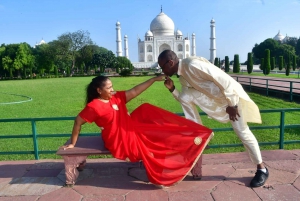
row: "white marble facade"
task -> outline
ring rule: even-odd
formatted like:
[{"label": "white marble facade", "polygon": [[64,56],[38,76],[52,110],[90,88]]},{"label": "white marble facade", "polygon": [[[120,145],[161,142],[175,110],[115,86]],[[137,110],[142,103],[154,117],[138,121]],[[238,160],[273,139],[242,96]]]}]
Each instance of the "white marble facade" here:
[{"label": "white marble facade", "polygon": [[[184,36],[180,30],[175,30],[175,26],[173,20],[161,11],[152,21],[150,25],[150,30],[147,31],[143,39],[139,38],[138,41],[138,62],[131,62],[137,68],[149,68],[157,66],[157,60],[158,56],[163,50],[170,49],[174,51],[180,59],[187,58],[187,57],[196,55],[196,41],[195,33],[192,34],[192,40],[191,42],[188,36]],[[122,50],[118,43],[117,46],[117,53],[122,51]],[[120,34],[119,28],[116,35]]]}]

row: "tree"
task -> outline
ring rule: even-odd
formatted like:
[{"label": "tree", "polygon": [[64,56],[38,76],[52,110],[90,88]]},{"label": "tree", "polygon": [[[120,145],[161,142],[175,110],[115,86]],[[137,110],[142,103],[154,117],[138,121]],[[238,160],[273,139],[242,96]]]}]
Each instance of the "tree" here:
[{"label": "tree", "polygon": [[252,54],[253,53],[249,52],[247,58],[247,70],[248,74],[251,74],[253,70],[253,61]]},{"label": "tree", "polygon": [[90,33],[87,31],[79,30],[77,31],[72,33],[70,32],[63,34],[62,35],[58,37],[58,40],[62,42],[64,44],[68,46],[69,53],[71,57],[72,63],[72,70],[75,66],[75,63],[77,51],[87,45],[92,45],[93,43],[90,37]]},{"label": "tree", "polygon": [[284,43],[293,47],[296,48],[297,44],[298,40],[297,42],[298,39],[295,37],[286,37]]},{"label": "tree", "polygon": [[239,56],[240,55],[236,54],[234,56],[234,61],[233,72],[235,73],[239,73],[240,71],[240,67]]},{"label": "tree", "polygon": [[227,56],[225,56],[225,72],[229,72],[229,57]]},{"label": "tree", "polygon": [[218,66],[220,69],[221,65],[221,62],[219,57],[218,62]]},{"label": "tree", "polygon": [[37,55],[37,59],[36,59],[39,72],[41,73],[39,74],[44,74],[45,69],[46,71],[49,75],[51,70],[52,71],[54,67],[55,54],[53,54],[51,46],[48,44],[43,44],[36,47]]},{"label": "tree", "polygon": [[279,70],[282,70],[283,68],[283,62],[284,64],[283,60],[283,56],[279,56],[279,65],[278,63]]},{"label": "tree", "polygon": [[297,44],[295,48],[296,51],[296,55],[300,56],[300,36],[298,40],[297,39]]},{"label": "tree", "polygon": [[125,68],[130,70],[130,73],[133,69],[133,66],[130,60],[125,57],[116,57],[116,68],[117,68],[122,71],[124,68],[125,70]]},{"label": "tree", "polygon": [[287,61],[287,57],[290,56],[296,55],[295,54],[295,48],[291,46],[286,44],[281,44],[283,45],[279,46],[276,52],[277,55],[283,56],[285,61]]},{"label": "tree", "polygon": [[271,70],[274,70],[275,66],[275,57],[272,57],[271,60]]},{"label": "tree", "polygon": [[32,52],[30,46],[26,43],[21,43],[19,46],[16,54],[16,58],[14,62],[16,67],[14,68],[19,69],[23,69],[25,79],[27,77],[26,73],[27,69],[30,69],[30,73],[32,74],[32,68],[34,64],[34,57],[32,54]]},{"label": "tree", "polygon": [[218,61],[220,60],[216,57],[214,60],[214,65],[218,67],[219,66]]},{"label": "tree", "polygon": [[100,54],[94,54],[93,56],[92,63],[100,68],[100,73],[104,73],[104,70],[107,68],[114,68],[116,63],[116,58],[112,51],[107,51],[109,52],[98,53]]},{"label": "tree", "polygon": [[286,76],[289,76],[290,70],[290,62],[291,64],[290,59],[290,55],[287,56],[286,69]]},{"label": "tree", "polygon": [[2,64],[4,69],[8,70],[10,78],[13,78],[13,73],[12,73],[14,69],[13,66],[13,60],[8,56],[4,56],[6,57],[2,58]]},{"label": "tree", "polygon": [[265,50],[268,49],[271,51],[271,57],[276,56],[276,51],[280,45],[276,40],[270,38],[268,39],[267,39],[258,45],[259,44],[255,44],[254,48],[252,50],[253,53],[256,58],[263,58],[265,55]]},{"label": "tree", "polygon": [[54,74],[57,79],[58,76],[58,71],[57,66],[54,66]]},{"label": "tree", "polygon": [[260,70],[262,70],[264,74],[264,58],[261,58],[260,67],[259,65]]},{"label": "tree", "polygon": [[271,66],[270,59],[270,50],[268,49],[265,50],[264,65],[264,74],[267,75],[270,73]]},{"label": "tree", "polygon": [[71,61],[71,54],[69,50],[71,45],[70,41],[66,40],[55,40],[48,43],[50,49],[53,54],[54,58],[54,63],[61,72],[67,71],[66,70],[66,68],[70,65]]},{"label": "tree", "polygon": [[296,56],[294,54],[293,59],[293,63],[292,68],[293,66],[293,71],[297,70],[296,69],[297,64],[296,61]]}]

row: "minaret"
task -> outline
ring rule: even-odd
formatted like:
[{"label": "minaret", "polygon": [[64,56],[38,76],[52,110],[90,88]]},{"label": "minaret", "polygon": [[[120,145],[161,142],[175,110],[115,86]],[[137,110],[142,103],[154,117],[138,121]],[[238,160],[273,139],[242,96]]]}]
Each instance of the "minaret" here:
[{"label": "minaret", "polygon": [[210,46],[210,62],[213,63],[214,63],[214,59],[216,58],[216,44],[215,29],[215,22],[213,18],[210,23],[212,24],[210,26],[211,28]]},{"label": "minaret", "polygon": [[192,51],[191,56],[196,56],[196,46],[195,37],[195,33],[193,33],[192,36]]},{"label": "minaret", "polygon": [[124,49],[125,55],[124,56],[128,59],[129,59],[128,46],[128,38],[126,34],[124,37]]},{"label": "minaret", "polygon": [[117,57],[122,56],[122,47],[121,34],[121,30],[120,23],[119,20],[116,24],[116,53]]}]

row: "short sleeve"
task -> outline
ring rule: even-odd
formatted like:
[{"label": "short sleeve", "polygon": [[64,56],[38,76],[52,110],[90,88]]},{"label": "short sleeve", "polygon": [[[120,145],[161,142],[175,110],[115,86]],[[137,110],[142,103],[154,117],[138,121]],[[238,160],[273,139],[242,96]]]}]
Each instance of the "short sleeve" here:
[{"label": "short sleeve", "polygon": [[119,104],[121,102],[126,103],[126,95],[125,91],[118,91],[115,95],[115,97],[118,101]]},{"label": "short sleeve", "polygon": [[80,117],[89,123],[91,123],[95,121],[97,117],[96,111],[91,106],[87,105],[79,114]]}]

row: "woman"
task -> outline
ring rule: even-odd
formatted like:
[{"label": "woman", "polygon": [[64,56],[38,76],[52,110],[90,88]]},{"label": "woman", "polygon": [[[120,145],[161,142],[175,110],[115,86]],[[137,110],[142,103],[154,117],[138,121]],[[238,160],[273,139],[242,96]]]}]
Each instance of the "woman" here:
[{"label": "woman", "polygon": [[71,143],[64,148],[67,149],[75,146],[82,125],[87,122],[90,123],[95,122],[102,130],[102,137],[106,147],[112,154],[116,158],[133,162],[137,162],[142,160],[144,165],[150,182],[156,185],[168,186],[173,185],[182,180],[194,166],[213,134],[211,130],[175,114],[152,105],[148,104],[143,104],[129,114],[125,104],[136,97],[149,87],[156,81],[165,81],[165,76],[161,75],[150,79],[126,91],[121,91],[115,92],[111,81],[108,77],[100,76],[94,78],[87,88],[86,106],[77,116],[74,123],[71,139]]}]

